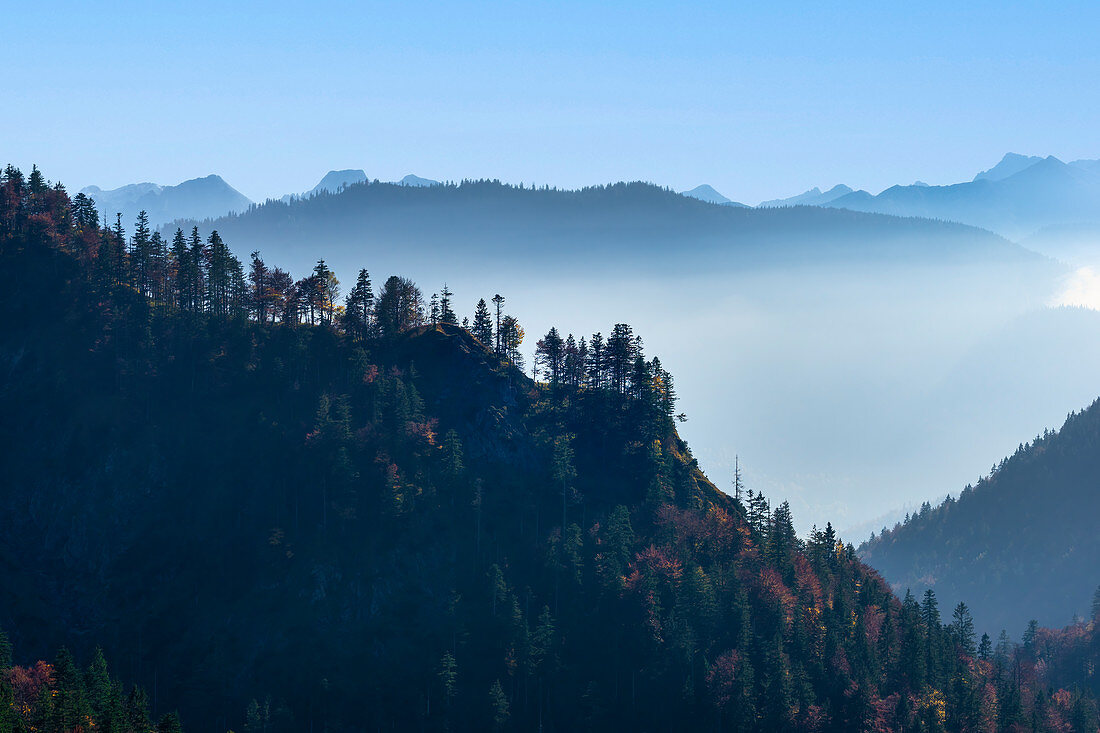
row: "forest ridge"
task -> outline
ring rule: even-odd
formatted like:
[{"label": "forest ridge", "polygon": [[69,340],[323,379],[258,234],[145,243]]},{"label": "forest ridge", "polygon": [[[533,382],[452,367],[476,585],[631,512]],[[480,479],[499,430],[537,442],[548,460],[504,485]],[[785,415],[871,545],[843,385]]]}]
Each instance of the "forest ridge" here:
[{"label": "forest ridge", "polygon": [[[0,553],[11,573],[0,587],[0,619],[19,650],[66,643],[93,661],[86,675],[63,652],[53,665],[4,666],[2,724],[13,730],[72,730],[75,720],[109,730],[148,730],[140,702],[127,707],[92,674],[113,659],[127,683],[150,687],[193,728],[264,730],[415,728],[438,730],[1096,730],[1096,619],[1059,631],[1033,628],[1020,646],[977,636],[965,602],[942,614],[934,591],[901,599],[827,527],[798,539],[786,505],[721,493],[708,481],[677,434],[673,380],[626,324],[581,340],[552,329],[538,340],[533,380],[518,369],[523,330],[499,297],[481,301],[461,323],[448,287],[426,300],[412,281],[391,275],[376,294],[364,269],[340,305],[339,281],[323,261],[298,281],[254,255],[246,268],[215,231],[161,238],[139,219],[128,237],[120,220],[102,227],[91,201],[8,166],[0,180],[0,302],[13,319],[0,344],[8,374],[0,397],[6,417],[0,426],[10,480],[0,496]],[[14,698],[38,669],[37,694]]]}]

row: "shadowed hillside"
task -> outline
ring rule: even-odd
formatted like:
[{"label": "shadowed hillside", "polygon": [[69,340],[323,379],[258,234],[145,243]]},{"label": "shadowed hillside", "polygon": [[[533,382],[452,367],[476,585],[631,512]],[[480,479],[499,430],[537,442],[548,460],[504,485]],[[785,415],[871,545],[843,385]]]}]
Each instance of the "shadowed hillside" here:
[{"label": "shadowed hillside", "polygon": [[1068,624],[1073,616],[1089,617],[1092,592],[1100,583],[1100,539],[1096,519],[1100,504],[1100,401],[1068,417],[1060,430],[1041,434],[995,466],[991,474],[934,509],[926,505],[904,523],[859,547],[860,556],[879,570],[896,589],[932,587],[945,601],[967,600],[981,629],[1020,632],[1032,617],[1048,627]]},{"label": "shadowed hillside", "polygon": [[553,271],[570,269],[585,264],[608,264],[624,272],[688,270],[701,264],[721,268],[766,264],[842,261],[1021,261],[1031,254],[990,233],[955,224],[879,216],[809,207],[758,210],[714,205],[648,184],[622,183],[573,191],[524,188],[486,181],[425,187],[406,186],[374,182],[350,186],[344,191],[288,202],[267,202],[241,214],[206,222],[181,221],[161,230],[167,237],[180,225],[186,233],[194,223],[218,230],[243,255],[255,248],[290,266],[295,273],[312,266],[313,245],[324,242],[327,259],[341,269],[352,269],[352,261],[400,252],[402,256],[431,257],[456,268],[472,268],[489,259],[499,271],[535,266]]}]

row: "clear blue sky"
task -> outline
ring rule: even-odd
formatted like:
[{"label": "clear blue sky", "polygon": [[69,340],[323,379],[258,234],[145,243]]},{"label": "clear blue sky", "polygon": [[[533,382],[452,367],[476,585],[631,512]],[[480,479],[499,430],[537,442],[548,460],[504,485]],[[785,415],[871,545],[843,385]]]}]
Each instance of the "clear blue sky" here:
[{"label": "clear blue sky", "polygon": [[570,187],[622,179],[644,179],[682,189],[707,181],[732,198],[750,202],[842,182],[876,191],[896,182],[953,183],[995,163],[1005,151],[1073,158],[1100,157],[1100,3],[982,2],[707,3],[283,2],[0,2],[4,67],[0,75],[0,160],[28,167],[33,162],[74,189],[93,182],[107,188],[144,179],[167,184],[216,171],[254,200],[309,188],[330,168],[356,167],[383,181],[411,173],[442,179],[485,177]]}]

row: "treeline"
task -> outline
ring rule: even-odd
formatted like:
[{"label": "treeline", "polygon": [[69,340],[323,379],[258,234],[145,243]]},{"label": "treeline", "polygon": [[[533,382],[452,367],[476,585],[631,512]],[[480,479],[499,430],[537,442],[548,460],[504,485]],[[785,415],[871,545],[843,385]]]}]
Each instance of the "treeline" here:
[{"label": "treeline", "polygon": [[12,658],[12,647],[6,634],[0,629],[0,733],[70,733],[74,731],[100,731],[114,733],[182,733],[179,718],[175,712],[164,714],[155,725],[150,717],[148,694],[137,686],[126,689],[120,681],[110,675],[102,650],[97,647],[87,667],[81,669],[67,648],[61,648],[52,662],[39,661],[26,667],[15,665]]},{"label": "treeline", "polygon": [[[119,213],[112,227],[101,226],[95,201],[80,192],[70,202],[62,185],[50,186],[36,166],[25,182],[20,171],[10,166],[4,171],[3,184],[11,209],[7,229],[11,236],[24,231],[75,255],[92,273],[92,280],[103,285],[131,287],[150,302],[153,315],[202,314],[226,320],[246,318],[262,324],[333,325],[355,342],[391,337],[424,324],[460,324],[453,308],[453,294],[446,286],[427,301],[413,281],[396,275],[387,278],[376,298],[369,270],[361,269],[342,304],[340,280],[321,258],[310,275],[295,281],[288,271],[268,265],[256,251],[246,267],[232,252],[215,229],[204,239],[196,225],[188,236],[178,227],[170,242],[150,229],[146,212],[139,213],[131,236],[127,236]],[[640,337],[626,324],[617,324],[605,341],[601,333],[577,341],[571,333],[564,340],[554,327],[538,342],[533,373],[545,375],[552,387],[595,388],[638,397],[653,388],[666,413],[671,416],[675,398],[671,375],[661,367],[659,359],[645,360]],[[463,317],[461,325],[483,344],[522,369],[525,331],[516,317],[503,312],[504,296],[495,294],[492,313],[484,298],[477,301],[472,318]]]}]

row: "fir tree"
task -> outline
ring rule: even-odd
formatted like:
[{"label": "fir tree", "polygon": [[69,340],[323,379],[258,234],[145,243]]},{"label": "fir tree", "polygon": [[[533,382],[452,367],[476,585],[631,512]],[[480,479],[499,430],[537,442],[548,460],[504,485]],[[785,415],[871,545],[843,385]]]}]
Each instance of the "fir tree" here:
[{"label": "fir tree", "polygon": [[489,348],[493,347],[493,326],[490,314],[485,300],[483,298],[478,301],[475,311],[471,333],[476,338],[484,345]]}]

